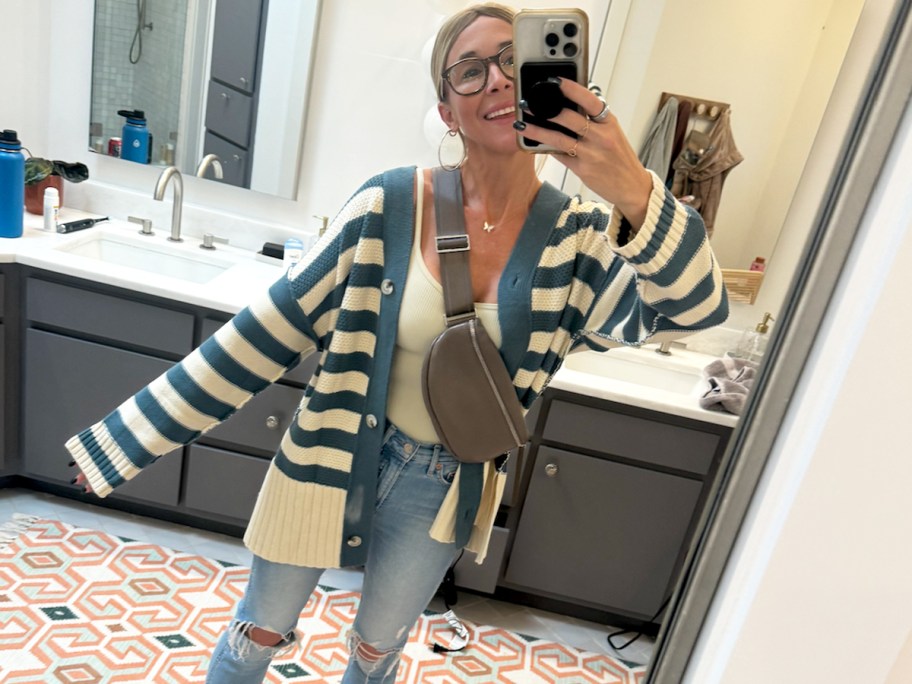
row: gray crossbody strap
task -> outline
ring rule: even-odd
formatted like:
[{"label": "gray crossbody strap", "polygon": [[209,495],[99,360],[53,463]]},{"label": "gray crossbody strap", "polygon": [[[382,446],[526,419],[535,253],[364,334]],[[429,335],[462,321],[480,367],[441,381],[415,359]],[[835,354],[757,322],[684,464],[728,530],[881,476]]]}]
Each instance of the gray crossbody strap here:
[{"label": "gray crossbody strap", "polygon": [[441,280],[444,296],[446,323],[448,327],[455,324],[475,317],[474,301],[469,266],[469,238],[465,230],[461,178],[459,171],[447,171],[438,167],[433,170],[433,190],[435,201],[436,237],[436,246],[440,263]]}]

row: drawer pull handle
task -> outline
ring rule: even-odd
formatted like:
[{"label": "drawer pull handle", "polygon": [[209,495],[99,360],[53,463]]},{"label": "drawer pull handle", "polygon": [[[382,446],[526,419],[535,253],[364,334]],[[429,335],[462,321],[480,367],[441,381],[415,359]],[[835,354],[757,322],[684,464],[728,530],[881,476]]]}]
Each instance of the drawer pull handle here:
[{"label": "drawer pull handle", "polygon": [[550,463],[545,466],[544,471],[545,469],[545,474],[549,477],[556,477],[558,473],[558,468],[557,464]]},{"label": "drawer pull handle", "polygon": [[274,416],[268,416],[265,422],[267,429],[277,429],[279,426],[279,419]]},{"label": "drawer pull handle", "polygon": [[225,102],[226,101],[230,100],[230,96],[225,92],[223,92],[222,91],[221,96]]}]

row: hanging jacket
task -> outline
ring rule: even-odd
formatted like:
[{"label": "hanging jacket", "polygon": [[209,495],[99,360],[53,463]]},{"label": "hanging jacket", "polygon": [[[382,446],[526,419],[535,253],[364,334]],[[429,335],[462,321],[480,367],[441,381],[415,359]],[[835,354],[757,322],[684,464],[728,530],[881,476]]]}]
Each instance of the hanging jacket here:
[{"label": "hanging jacket", "polygon": [[724,183],[730,171],[742,161],[743,157],[735,145],[730,124],[730,108],[722,112],[709,133],[709,147],[702,155],[691,155],[686,146],[672,164],[675,171],[671,191],[675,198],[693,194],[694,200],[689,204],[699,212],[705,224],[708,235],[712,236]]},{"label": "hanging jacket", "polygon": [[678,108],[678,100],[673,96],[668,98],[654,118],[641,149],[639,156],[640,160],[646,168],[655,172],[661,177],[665,176],[672,160],[672,154],[676,127]]}]

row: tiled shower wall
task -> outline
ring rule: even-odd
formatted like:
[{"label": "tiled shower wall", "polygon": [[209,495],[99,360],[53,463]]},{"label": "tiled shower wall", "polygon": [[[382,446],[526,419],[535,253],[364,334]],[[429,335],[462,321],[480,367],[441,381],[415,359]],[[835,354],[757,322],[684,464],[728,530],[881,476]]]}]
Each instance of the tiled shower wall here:
[{"label": "tiled shower wall", "polygon": [[[187,5],[184,0],[95,0],[95,38],[93,54],[93,80],[91,122],[100,124],[105,154],[109,137],[120,137],[125,119],[116,113],[121,109],[140,109],[145,111],[149,130],[153,137],[152,163],[162,162],[162,145],[175,141],[178,130]],[[138,23],[138,6],[145,2],[145,25],[153,28],[143,28],[141,53],[135,36]],[[130,63],[131,50],[136,64]]]}]

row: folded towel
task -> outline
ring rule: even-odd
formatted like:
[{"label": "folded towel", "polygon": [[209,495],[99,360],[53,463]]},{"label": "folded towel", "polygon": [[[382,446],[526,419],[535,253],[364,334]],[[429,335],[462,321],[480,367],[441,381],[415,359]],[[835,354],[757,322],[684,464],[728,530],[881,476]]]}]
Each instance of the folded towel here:
[{"label": "folded towel", "polygon": [[739,416],[753,384],[758,364],[744,359],[736,358],[727,355],[708,364],[702,371],[709,384],[710,388],[699,400],[701,408],[727,411]]}]

